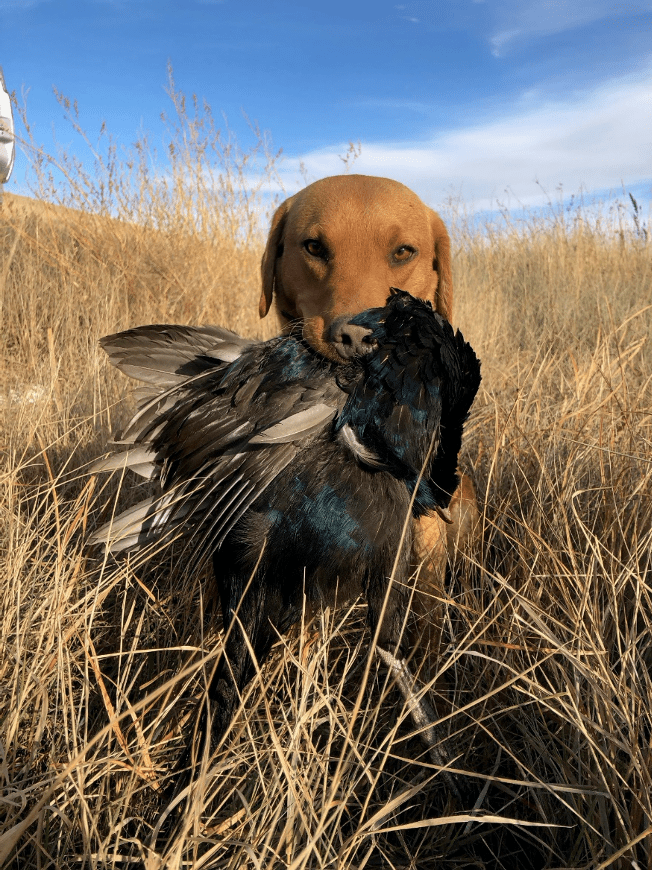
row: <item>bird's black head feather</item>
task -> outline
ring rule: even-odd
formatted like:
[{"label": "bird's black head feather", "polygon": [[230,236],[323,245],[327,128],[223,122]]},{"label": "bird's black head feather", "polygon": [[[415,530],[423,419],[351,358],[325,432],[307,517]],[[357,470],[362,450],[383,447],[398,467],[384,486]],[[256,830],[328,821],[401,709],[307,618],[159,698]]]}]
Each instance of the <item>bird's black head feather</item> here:
[{"label": "bird's black head feather", "polygon": [[378,455],[391,473],[404,480],[411,491],[421,477],[413,509],[417,516],[436,507],[447,507],[457,483],[457,458],[461,444],[463,426],[480,383],[480,365],[472,349],[447,321],[434,311],[430,303],[416,298],[403,291],[392,289],[385,307],[369,309],[354,317],[350,322],[371,330],[368,339],[374,349],[352,362],[358,373],[345,407],[336,423],[337,430],[349,425],[364,445]]}]

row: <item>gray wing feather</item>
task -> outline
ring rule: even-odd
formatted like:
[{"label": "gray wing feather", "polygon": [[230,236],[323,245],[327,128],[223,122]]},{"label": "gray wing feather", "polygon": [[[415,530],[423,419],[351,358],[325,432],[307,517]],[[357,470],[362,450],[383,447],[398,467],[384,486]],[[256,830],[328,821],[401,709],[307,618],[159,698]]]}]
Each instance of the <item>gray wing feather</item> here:
[{"label": "gray wing feather", "polygon": [[100,343],[109,356],[109,362],[130,377],[149,383],[160,389],[179,384],[191,377],[215,366],[215,362],[229,363],[238,358],[243,351],[254,343],[224,328],[215,326],[195,327],[172,325],[148,325],[102,338]]},{"label": "gray wing feather", "polygon": [[154,462],[156,458],[156,452],[149,448],[143,446],[112,454],[93,463],[90,468],[90,473],[109,472],[127,467],[146,479],[151,479],[156,476],[157,472]]},{"label": "gray wing feather", "polygon": [[144,524],[150,515],[153,507],[159,499],[151,497],[138,503],[114,518],[92,534],[89,540],[90,544],[104,544],[112,553],[119,553],[131,548],[127,541],[134,538],[137,543],[139,536],[142,532]]},{"label": "gray wing feather", "polygon": [[249,444],[256,445],[268,445],[286,443],[306,438],[322,429],[327,422],[335,417],[337,409],[322,403],[313,406],[287,417],[274,425],[260,432],[249,440]]},{"label": "gray wing feather", "polygon": [[381,459],[360,441],[352,428],[347,424],[340,429],[337,438],[340,443],[347,447],[359,462],[373,468],[382,468],[386,466]]}]

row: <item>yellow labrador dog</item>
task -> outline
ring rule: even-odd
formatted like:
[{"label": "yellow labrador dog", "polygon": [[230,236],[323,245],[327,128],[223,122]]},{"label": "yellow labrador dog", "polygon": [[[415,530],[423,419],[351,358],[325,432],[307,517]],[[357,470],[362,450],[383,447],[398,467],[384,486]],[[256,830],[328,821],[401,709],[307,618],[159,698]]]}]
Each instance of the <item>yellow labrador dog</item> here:
[{"label": "yellow labrador dog", "polygon": [[[335,361],[346,360],[357,351],[365,335],[347,321],[366,308],[384,306],[392,286],[432,303],[436,311],[451,322],[453,311],[450,240],[442,219],[403,184],[389,179],[360,175],[340,175],[319,180],[283,202],[275,212],[262,261],[262,289],[259,312],[263,318],[274,303],[285,330],[301,322],[304,338],[321,354]],[[448,556],[469,540],[478,517],[475,492],[471,480],[463,474],[446,516],[433,515],[419,520],[414,557],[415,563],[427,560],[419,581],[415,605],[417,612],[433,610],[426,588],[440,585]]]}]

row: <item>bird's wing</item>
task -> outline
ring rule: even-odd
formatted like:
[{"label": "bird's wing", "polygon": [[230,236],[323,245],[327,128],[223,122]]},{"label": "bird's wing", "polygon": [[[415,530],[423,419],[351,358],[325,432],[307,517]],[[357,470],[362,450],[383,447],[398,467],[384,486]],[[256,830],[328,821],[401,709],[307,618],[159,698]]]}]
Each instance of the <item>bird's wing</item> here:
[{"label": "bird's wing", "polygon": [[165,389],[181,383],[189,377],[214,368],[216,363],[231,363],[254,343],[222,327],[214,326],[194,327],[178,325],[148,325],[104,337],[99,342],[108,355],[110,363],[130,377],[146,382],[159,389]]},{"label": "bird's wing", "polygon": [[161,494],[128,510],[94,534],[92,542],[105,544],[114,552],[145,546],[156,540],[181,537],[190,543],[193,560],[219,547],[228,533],[270,484],[314,438],[325,435],[346,398],[328,372],[328,365],[316,365],[307,376],[287,381],[275,377],[267,362],[267,345],[255,345],[247,349],[233,364],[195,375],[159,394],[143,406],[127,426],[120,443],[131,449],[95,463],[94,471],[107,471],[127,467],[161,483]]}]

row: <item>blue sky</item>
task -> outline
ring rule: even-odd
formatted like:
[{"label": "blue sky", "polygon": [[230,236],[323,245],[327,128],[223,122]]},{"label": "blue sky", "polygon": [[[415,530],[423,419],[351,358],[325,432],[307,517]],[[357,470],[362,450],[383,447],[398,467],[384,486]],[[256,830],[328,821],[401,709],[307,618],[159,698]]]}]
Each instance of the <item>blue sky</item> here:
[{"label": "blue sky", "polygon": [[[565,193],[620,194],[623,186],[647,204],[652,186],[652,0],[619,3],[612,0],[473,0],[395,2],[350,0],[315,4],[265,0],[0,0],[0,60],[9,90],[27,91],[27,112],[37,140],[49,146],[53,129],[62,143],[74,141],[52,92],[52,86],[78,102],[83,128],[96,135],[103,119],[118,142],[127,146],[145,129],[155,142],[161,131],[160,113],[168,110],[166,63],[171,62],[178,89],[209,101],[215,113],[225,112],[230,125],[245,142],[249,134],[242,111],[270,133],[275,147],[284,149],[280,175],[288,193],[301,186],[299,166],[302,161],[310,179],[341,172],[348,141],[361,141],[362,151],[353,171],[398,178],[437,208],[449,195],[460,196],[471,209],[492,208],[496,201],[536,205],[554,197],[561,184]],[[20,154],[9,190],[25,192],[25,160]]]}]

